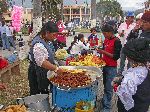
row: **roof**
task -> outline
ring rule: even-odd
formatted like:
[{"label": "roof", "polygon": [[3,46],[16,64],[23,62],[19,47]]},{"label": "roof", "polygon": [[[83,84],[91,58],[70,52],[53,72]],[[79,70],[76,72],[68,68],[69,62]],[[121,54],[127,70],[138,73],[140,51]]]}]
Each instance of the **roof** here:
[{"label": "roof", "polygon": [[[82,5],[85,4],[83,3],[87,1],[87,2],[90,6],[91,0],[70,0],[64,0],[64,5],[75,5],[76,3],[76,1],[77,1],[77,5]],[[68,1],[69,1],[69,2],[68,3]]]},{"label": "roof", "polygon": [[[75,5],[76,3],[76,1],[77,1],[77,5],[84,5],[85,2],[88,1],[86,2],[90,5],[91,4],[91,0],[70,0],[64,0],[64,6],[67,5]],[[25,0],[24,5],[24,7],[28,8],[32,8],[33,6],[31,1],[33,0]],[[22,6],[22,0],[12,0],[16,2],[14,3],[19,6]],[[98,1],[99,0],[97,0],[97,1]]]}]

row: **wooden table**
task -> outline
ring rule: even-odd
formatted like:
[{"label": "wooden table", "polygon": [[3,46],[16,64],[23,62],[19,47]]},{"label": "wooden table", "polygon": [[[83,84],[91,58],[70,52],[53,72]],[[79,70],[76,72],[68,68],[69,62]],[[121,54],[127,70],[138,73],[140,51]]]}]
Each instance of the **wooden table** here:
[{"label": "wooden table", "polygon": [[8,82],[10,82],[12,74],[13,75],[20,75],[20,62],[18,58],[14,63],[10,64],[4,68],[0,70],[0,78],[3,83]]}]

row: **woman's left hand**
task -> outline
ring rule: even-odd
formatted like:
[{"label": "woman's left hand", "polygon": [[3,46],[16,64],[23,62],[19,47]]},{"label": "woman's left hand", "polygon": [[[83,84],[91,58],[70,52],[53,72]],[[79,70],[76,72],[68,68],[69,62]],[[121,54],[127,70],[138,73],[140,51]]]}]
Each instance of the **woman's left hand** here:
[{"label": "woman's left hand", "polygon": [[57,72],[56,70],[57,75],[61,74],[61,72],[62,74],[64,70],[62,68],[58,68]]}]

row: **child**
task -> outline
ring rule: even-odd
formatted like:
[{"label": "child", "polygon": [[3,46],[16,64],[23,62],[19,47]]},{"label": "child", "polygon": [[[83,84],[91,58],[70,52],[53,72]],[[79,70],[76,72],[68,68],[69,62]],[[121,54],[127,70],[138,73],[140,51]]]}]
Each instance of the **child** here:
[{"label": "child", "polygon": [[97,46],[98,46],[98,41],[99,41],[97,33],[97,30],[94,28],[93,28],[89,31],[91,31],[91,34],[88,38],[89,43],[91,48],[93,48]]},{"label": "child", "polygon": [[[146,38],[137,39],[139,38],[135,39],[133,39],[128,42],[127,43],[123,49],[123,51],[127,56],[128,59],[133,63],[132,67],[122,73],[123,77],[124,77],[121,82],[116,91],[117,95],[119,96],[118,105],[118,112],[147,112],[150,104],[150,39]],[[114,81],[114,82],[119,79],[117,78],[115,78]]]},{"label": "child", "polygon": [[71,45],[67,50],[67,51],[70,55],[70,50],[72,49],[73,45],[75,45],[77,43],[78,39],[77,35],[76,37],[75,35],[73,42],[72,41]]},{"label": "child", "polygon": [[122,45],[121,47],[121,43],[119,39],[115,37],[114,32],[113,34],[114,30],[113,27],[107,24],[102,27],[103,36],[104,34],[105,38],[104,43],[104,48],[103,50],[99,49],[98,50],[99,53],[103,55],[103,59],[106,63],[106,65],[103,69],[103,80],[104,88],[103,105],[104,109],[103,112],[111,112],[111,101],[113,93],[113,89],[111,85],[112,80],[113,80],[117,73],[117,60],[118,60],[120,56],[120,52]]},{"label": "child", "polygon": [[77,55],[78,54],[82,54],[80,53],[84,50],[89,50],[89,45],[85,43],[84,36],[83,34],[79,34],[78,36],[78,40],[77,41],[72,47],[70,51],[70,54]]}]

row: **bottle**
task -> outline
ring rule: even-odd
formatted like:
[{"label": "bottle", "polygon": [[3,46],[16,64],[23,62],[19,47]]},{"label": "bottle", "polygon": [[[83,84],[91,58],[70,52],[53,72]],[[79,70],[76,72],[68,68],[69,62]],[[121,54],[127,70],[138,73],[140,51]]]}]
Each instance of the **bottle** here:
[{"label": "bottle", "polygon": [[102,36],[100,36],[99,41],[99,45],[97,45],[101,48],[103,45]]}]

